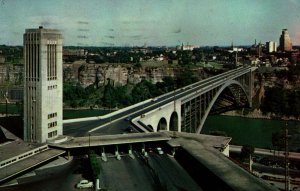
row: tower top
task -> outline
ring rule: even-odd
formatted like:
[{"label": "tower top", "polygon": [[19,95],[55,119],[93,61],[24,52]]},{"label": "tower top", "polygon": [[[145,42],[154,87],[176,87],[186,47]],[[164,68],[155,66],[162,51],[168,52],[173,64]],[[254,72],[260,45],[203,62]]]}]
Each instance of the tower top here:
[{"label": "tower top", "polygon": [[42,26],[37,27],[39,28],[35,28],[27,29],[26,28],[25,33],[34,33],[38,32],[49,33],[61,33],[61,31],[57,29],[46,29]]}]

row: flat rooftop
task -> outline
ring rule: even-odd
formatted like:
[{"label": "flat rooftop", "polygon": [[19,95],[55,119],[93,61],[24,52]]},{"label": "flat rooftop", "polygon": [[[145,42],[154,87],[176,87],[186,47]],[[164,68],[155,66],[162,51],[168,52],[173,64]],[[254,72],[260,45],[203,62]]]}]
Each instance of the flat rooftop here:
[{"label": "flat rooftop", "polygon": [[0,162],[19,155],[26,152],[30,151],[34,149],[42,146],[47,144],[29,143],[24,142],[22,139],[21,139],[17,137],[4,128],[2,127],[0,127],[0,132],[2,129],[2,131],[8,140],[0,145]]},{"label": "flat rooftop", "polygon": [[[1,126],[0,131],[2,131],[7,141],[1,144],[0,145],[0,162],[5,162],[5,160],[11,159],[15,158],[15,162],[5,166],[0,169],[0,183],[16,175],[35,167],[55,158],[65,153],[65,151],[56,149],[48,148],[47,144],[29,143],[25,142],[14,135]],[[33,153],[29,156],[17,160],[16,156],[21,156],[28,152],[32,151],[41,147],[46,148],[42,151],[37,153]]]},{"label": "flat rooftop", "polygon": [[221,147],[229,143],[230,142],[226,142],[231,138],[214,136],[192,134],[184,133],[176,133],[178,137],[167,142],[171,145],[178,145],[188,153],[195,159],[211,173],[216,177],[222,180],[223,183],[233,190],[240,191],[240,190],[247,191],[253,191],[278,190],[278,189],[252,174],[239,166],[215,148]]},{"label": "flat rooftop", "polygon": [[65,153],[65,151],[63,151],[55,149],[49,149],[47,150],[42,152],[24,159],[7,166],[3,167],[0,171],[0,182],[4,181],[16,175],[26,171],[34,167],[36,167],[53,159]]}]

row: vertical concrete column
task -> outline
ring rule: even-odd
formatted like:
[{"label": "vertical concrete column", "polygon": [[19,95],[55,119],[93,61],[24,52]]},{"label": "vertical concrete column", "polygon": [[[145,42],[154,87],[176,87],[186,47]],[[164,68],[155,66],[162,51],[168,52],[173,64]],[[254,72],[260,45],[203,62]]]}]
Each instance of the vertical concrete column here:
[{"label": "vertical concrete column", "polygon": [[117,160],[121,160],[121,157],[118,151],[118,146],[116,146],[115,157],[116,155]]},{"label": "vertical concrete column", "polygon": [[131,158],[134,159],[135,159],[135,158],[132,152],[132,146],[133,145],[129,144],[129,149],[128,153]]},{"label": "vertical concrete column", "polygon": [[252,107],[252,94],[254,83],[253,76],[254,74],[250,68],[249,83],[249,87],[248,85],[249,89],[249,106]]},{"label": "vertical concrete column", "polygon": [[94,186],[95,190],[95,191],[99,191],[100,189],[100,181],[98,176],[95,181],[95,188]]}]

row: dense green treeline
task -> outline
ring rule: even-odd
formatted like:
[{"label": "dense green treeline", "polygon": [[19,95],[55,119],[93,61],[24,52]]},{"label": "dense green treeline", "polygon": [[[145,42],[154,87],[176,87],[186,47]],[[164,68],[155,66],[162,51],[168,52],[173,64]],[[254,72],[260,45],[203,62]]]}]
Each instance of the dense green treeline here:
[{"label": "dense green treeline", "polygon": [[77,108],[78,107],[93,107],[96,105],[100,107],[113,108],[120,108],[128,106],[142,101],[147,99],[156,97],[165,93],[169,92],[200,80],[200,76],[197,76],[187,69],[182,72],[176,77],[167,76],[162,79],[164,80],[153,85],[151,82],[144,80],[137,84],[128,84],[124,86],[113,86],[111,82],[108,79],[108,83],[103,87],[98,87],[93,84],[85,88],[76,82],[65,82],[64,85],[63,92],[64,106],[67,107]]},{"label": "dense green treeline", "polygon": [[298,117],[300,114],[300,90],[293,90],[285,89],[278,87],[274,87],[276,88],[270,88],[265,91],[265,97],[262,102],[261,109],[264,113],[271,112],[281,116],[291,116]]},{"label": "dense green treeline", "polygon": [[0,53],[3,55],[5,55],[6,63],[16,64],[20,64],[22,59],[23,59],[23,47],[21,46],[12,46],[0,45]]},{"label": "dense green treeline", "polygon": [[[298,81],[300,73],[300,65],[289,65],[286,70],[275,71],[272,75],[276,76],[279,83],[274,87],[270,87],[265,89],[265,94],[260,107],[263,113],[267,113],[270,112],[275,114],[279,116],[285,116],[300,117],[300,90],[298,85]],[[292,88],[284,88],[284,83],[290,84]],[[267,76],[272,74],[266,74]]]}]

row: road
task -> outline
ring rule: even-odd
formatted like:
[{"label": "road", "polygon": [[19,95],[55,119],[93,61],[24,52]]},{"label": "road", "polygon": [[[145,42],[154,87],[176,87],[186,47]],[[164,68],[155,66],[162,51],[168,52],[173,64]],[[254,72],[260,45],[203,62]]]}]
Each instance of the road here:
[{"label": "road", "polygon": [[[260,177],[264,177],[264,175],[266,175],[270,177],[280,177],[281,181],[264,180],[274,185],[279,188],[284,189],[285,168],[284,167],[284,151],[275,151],[276,155],[274,155],[274,151],[272,150],[267,149],[255,148],[255,150],[254,155],[259,156],[261,156],[257,159],[257,162],[254,162],[252,166],[253,172],[259,176]],[[291,169],[291,167],[294,166],[294,168],[297,163],[299,167],[300,157],[300,153],[290,152],[289,153],[289,160],[290,164],[289,173],[290,178],[295,179],[299,182],[300,178],[300,170],[295,169],[297,168]],[[232,145],[230,145],[230,152],[233,153],[240,153],[241,151],[242,146]],[[291,182],[291,188],[294,190],[300,190],[300,186],[298,182],[293,184]]]},{"label": "road", "polygon": [[100,187],[105,188],[109,190],[141,190],[145,191],[160,190],[168,190],[172,191],[183,190],[200,191],[202,190],[199,186],[181,166],[177,163],[175,159],[166,154],[159,155],[159,154],[153,152],[149,154],[148,158],[143,157],[140,153],[134,152],[135,159],[130,158],[128,155],[123,155],[120,160],[113,158],[109,158],[107,162],[102,162],[100,158],[98,160],[102,167],[103,172],[100,176],[101,184],[100,182]]},{"label": "road", "polygon": [[[274,155],[274,150],[258,148],[255,148],[254,153],[254,154],[261,155],[269,156],[273,157]],[[289,159],[292,159],[300,161],[300,153],[294,152],[289,152],[289,156],[288,154]],[[230,152],[241,152],[241,150],[242,146],[232,145],[230,145]],[[279,157],[285,157],[285,152],[283,151],[275,151],[276,156]]]},{"label": "road", "polygon": [[[99,156],[98,161],[101,166],[100,177],[100,187],[104,189],[113,190],[141,190],[145,191],[160,190],[167,188],[166,190],[174,191],[181,190],[201,191],[202,190],[189,174],[178,164],[174,158],[166,154],[159,155],[158,153],[150,152],[146,162],[146,158],[141,155],[141,153],[135,152],[134,153],[135,158],[133,159],[127,154],[121,154],[121,160],[117,160],[113,155],[108,155],[108,159],[107,162],[103,162]],[[76,183],[83,179],[92,179],[91,175],[91,171],[88,167],[90,162],[85,158],[75,158],[73,162],[66,166],[55,168],[51,168],[51,170],[36,172],[36,176],[29,177],[18,180],[23,184],[2,188],[0,188],[1,191],[30,191],[34,190],[53,191],[66,191],[64,190],[72,191],[79,190],[75,188]],[[85,190],[94,190],[92,189],[82,189]]]}]

